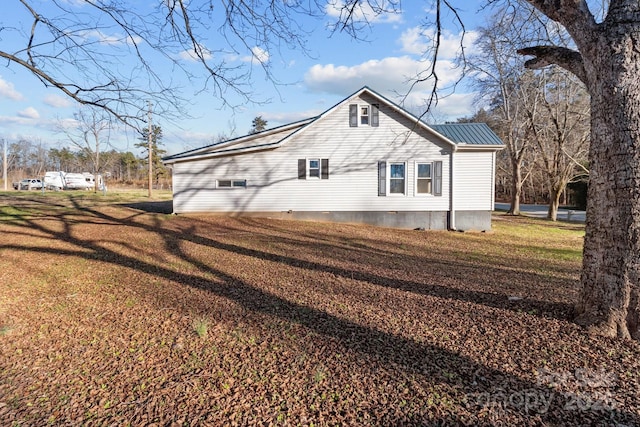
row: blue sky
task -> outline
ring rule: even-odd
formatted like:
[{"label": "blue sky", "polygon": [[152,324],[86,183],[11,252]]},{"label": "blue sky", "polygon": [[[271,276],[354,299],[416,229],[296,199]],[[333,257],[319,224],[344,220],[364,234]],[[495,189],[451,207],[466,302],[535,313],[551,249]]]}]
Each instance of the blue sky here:
[{"label": "blue sky", "polygon": [[[182,97],[189,99],[188,112],[191,117],[174,123],[156,116],[154,123],[163,127],[165,149],[171,154],[209,144],[219,135],[239,136],[248,133],[253,117],[261,116],[273,127],[319,114],[361,87],[366,85],[397,102],[409,89],[408,79],[429,67],[429,62],[421,56],[430,42],[430,34],[421,27],[424,22],[434,18],[425,1],[404,1],[402,13],[379,16],[362,35],[365,41],[357,41],[343,33],[331,33],[326,27],[335,20],[335,9],[327,5],[325,16],[319,19],[305,18],[304,28],[310,32],[307,44],[309,55],[285,48],[272,52],[257,46],[232,51],[224,46],[224,41],[215,28],[204,34],[203,47],[216,52],[222,47],[227,51],[225,60],[228,64],[251,72],[250,87],[256,98],[270,101],[262,104],[247,104],[230,94],[228,101],[232,104],[239,104],[235,109],[225,108],[210,92],[202,91],[204,81],[186,81],[167,64],[159,60],[155,71],[162,76],[181,83]],[[21,137],[43,142],[50,147],[71,147],[64,134],[59,131],[61,124],[73,127],[73,115],[79,107],[55,88],[46,88],[27,71],[13,64],[5,64],[0,69],[0,137],[12,142]],[[461,84],[454,91],[445,90],[434,112],[435,121],[449,120],[474,113],[473,94],[467,85]],[[453,24],[452,15],[443,19],[446,28],[438,66],[440,77],[445,86],[458,80],[459,71],[453,67],[453,60],[459,48],[460,28]],[[481,7],[484,1],[463,1],[460,12],[467,30],[465,45],[470,49],[475,36],[474,28],[485,23]],[[28,33],[31,23],[17,0],[4,2],[5,10],[0,21],[11,22]],[[421,111],[431,88],[428,83],[416,87],[405,101],[405,107],[416,113]],[[115,149],[132,151],[137,154],[135,134],[114,131],[110,136],[110,143]],[[22,38],[16,33],[2,31],[0,49],[10,51],[20,45]],[[105,44],[122,37],[107,28],[88,36]],[[176,52],[177,57],[187,69],[198,67],[187,52]],[[59,0],[80,14],[88,11],[79,0]],[[275,85],[266,78],[259,61],[266,61],[279,84]],[[46,11],[48,1],[36,0],[32,3]],[[145,1],[133,1],[132,6],[144,9]]]}]

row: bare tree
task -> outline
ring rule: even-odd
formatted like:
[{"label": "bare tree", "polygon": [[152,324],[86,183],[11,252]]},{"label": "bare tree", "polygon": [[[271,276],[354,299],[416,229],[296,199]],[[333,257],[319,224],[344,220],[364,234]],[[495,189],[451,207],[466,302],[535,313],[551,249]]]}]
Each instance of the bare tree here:
[{"label": "bare tree", "polygon": [[540,97],[540,111],[539,118],[530,122],[532,136],[538,148],[540,166],[545,175],[549,196],[548,218],[555,221],[562,193],[566,190],[566,186],[574,177],[585,174],[584,165],[587,157],[589,138],[589,98],[582,83],[578,81],[576,77],[557,67],[543,72],[544,81],[541,86],[544,96]]},{"label": "bare tree", "polygon": [[530,126],[531,114],[535,114],[538,98],[542,95],[537,91],[540,77],[523,71],[523,61],[516,51],[513,40],[522,37],[527,26],[530,26],[531,15],[524,10],[516,10],[506,7],[497,11],[489,24],[479,30],[480,35],[476,43],[478,53],[469,58],[467,63],[477,90],[481,95],[480,102],[490,102],[492,114],[496,119],[494,128],[506,145],[506,151],[509,162],[511,189],[510,194],[511,198],[509,214],[520,215],[520,201],[522,197],[523,186],[527,176],[523,171],[523,165],[527,156],[531,156],[531,147],[534,141],[530,137]]},{"label": "bare tree", "polygon": [[[170,119],[184,113],[183,88],[176,87],[176,71],[209,92],[223,105],[234,106],[233,96],[240,97],[241,104],[256,100],[251,93],[251,66],[257,63],[274,82],[267,53],[279,51],[282,45],[304,51],[307,33],[295,17],[324,15],[325,2],[314,0],[310,2],[257,1],[251,2],[232,0],[226,2],[173,0],[158,2],[154,5],[134,4],[124,0],[54,0],[43,2],[32,0],[10,0],[0,20],[0,34],[10,34],[16,48],[0,48],[0,58],[4,58],[9,66],[29,71],[45,86],[54,87],[81,105],[98,107],[140,130],[145,124],[145,100],[153,99],[155,115]],[[230,53],[251,54],[256,60],[246,67],[225,62]],[[345,19],[351,24],[359,21],[358,2],[349,2],[343,6],[351,12]],[[153,70],[169,67],[174,71],[171,76],[161,76]],[[208,36],[215,27],[221,35],[214,46]],[[200,67],[191,67],[192,62],[198,63]]]},{"label": "bare tree", "polygon": [[111,116],[107,114],[104,110],[93,108],[85,107],[79,109],[74,115],[76,126],[72,128],[61,127],[61,128],[71,143],[83,153],[90,161],[92,166],[91,169],[95,179],[94,191],[98,192],[99,181],[97,178],[101,171],[101,153],[109,144],[109,135],[114,124]]}]

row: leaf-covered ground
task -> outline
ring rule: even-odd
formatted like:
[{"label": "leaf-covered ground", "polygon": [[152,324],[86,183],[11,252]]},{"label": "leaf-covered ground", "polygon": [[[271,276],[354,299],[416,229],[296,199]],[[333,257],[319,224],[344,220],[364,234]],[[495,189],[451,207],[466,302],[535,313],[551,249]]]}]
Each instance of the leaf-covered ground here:
[{"label": "leaf-covered ground", "polygon": [[637,343],[590,337],[570,320],[577,293],[583,232],[582,226],[496,215],[492,233],[465,233],[395,230],[368,226],[205,216],[174,216],[166,214],[167,202],[139,203],[108,197],[0,193],[0,425],[386,425],[640,425],[640,347]]}]

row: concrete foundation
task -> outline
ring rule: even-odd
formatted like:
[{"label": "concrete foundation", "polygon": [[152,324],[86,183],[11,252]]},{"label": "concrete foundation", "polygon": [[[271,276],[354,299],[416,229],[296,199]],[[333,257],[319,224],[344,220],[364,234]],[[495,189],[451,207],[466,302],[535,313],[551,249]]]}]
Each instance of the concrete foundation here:
[{"label": "concrete foundation", "polygon": [[455,211],[455,224],[456,230],[465,231],[487,231],[491,230],[491,211]]},{"label": "concrete foundation", "polygon": [[[330,211],[323,212],[308,211],[284,211],[280,212],[207,212],[206,214],[236,217],[256,217],[297,220],[365,224],[384,227],[403,229],[415,229],[446,230],[450,228],[449,219],[449,212],[443,211]],[[456,211],[456,230],[463,231],[487,231],[491,229],[491,211]]]}]

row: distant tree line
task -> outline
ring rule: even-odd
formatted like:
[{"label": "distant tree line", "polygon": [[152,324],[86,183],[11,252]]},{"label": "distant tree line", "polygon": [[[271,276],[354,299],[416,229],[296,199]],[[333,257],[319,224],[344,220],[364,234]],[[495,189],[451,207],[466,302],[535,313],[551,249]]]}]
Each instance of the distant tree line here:
[{"label": "distant tree line", "polygon": [[[44,142],[26,138],[22,138],[14,142],[7,143],[7,176],[9,182],[27,178],[36,178],[44,176],[46,171],[82,172],[94,172],[95,154],[86,149],[81,149],[75,146],[59,148],[49,148]],[[148,172],[147,154],[143,152],[138,156],[130,151],[123,152],[113,149],[100,152],[100,163],[97,172],[107,178],[107,181],[113,184],[118,183],[125,185],[145,186]],[[166,188],[170,186],[170,178],[169,171],[161,164],[160,157],[165,151],[154,154],[155,180],[155,186]],[[143,143],[137,144],[142,147]]]},{"label": "distant tree line", "polygon": [[590,99],[584,84],[573,74],[560,67],[552,67],[539,70],[525,69],[523,57],[516,50],[513,41],[525,37],[531,40],[542,40],[547,33],[537,33],[542,31],[563,35],[563,28],[550,22],[548,27],[540,28],[534,10],[505,8],[497,10],[485,28],[480,29],[475,45],[477,53],[467,58],[477,92],[486,108],[461,121],[486,122],[500,137],[507,147],[496,155],[496,198],[511,202],[510,213],[519,214],[519,203],[545,203],[549,205],[548,218],[555,220],[560,203],[583,207],[586,202],[586,181],[589,174],[588,153],[590,141]]}]

